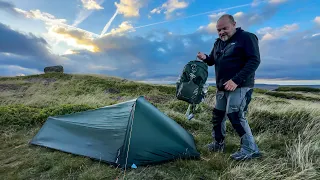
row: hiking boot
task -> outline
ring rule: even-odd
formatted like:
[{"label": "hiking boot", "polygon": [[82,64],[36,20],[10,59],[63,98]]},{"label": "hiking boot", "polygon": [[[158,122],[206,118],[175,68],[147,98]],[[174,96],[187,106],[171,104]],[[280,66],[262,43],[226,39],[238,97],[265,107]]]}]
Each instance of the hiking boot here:
[{"label": "hiking boot", "polygon": [[245,151],[241,148],[240,150],[234,153],[230,156],[231,158],[238,161],[239,160],[247,160],[261,157],[261,153],[259,152],[247,152]]},{"label": "hiking boot", "polygon": [[209,151],[220,152],[224,152],[225,148],[225,143],[223,142],[219,143],[217,142],[213,142],[207,145]]}]

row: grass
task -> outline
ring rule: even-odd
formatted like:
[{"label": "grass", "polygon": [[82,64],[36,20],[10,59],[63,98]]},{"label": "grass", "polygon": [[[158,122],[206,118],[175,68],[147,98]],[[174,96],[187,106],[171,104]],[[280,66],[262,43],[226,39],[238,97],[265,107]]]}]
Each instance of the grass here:
[{"label": "grass", "polygon": [[[320,108],[318,99],[320,95],[313,91],[312,99],[307,98],[306,92],[302,93],[301,89],[280,90],[273,92],[259,89],[255,89],[247,117],[258,145],[263,154],[263,158],[255,160],[240,162],[232,161],[229,157],[239,146],[239,138],[233,129],[229,121],[227,121],[226,154],[208,152],[204,145],[212,141],[211,134],[211,111],[215,104],[215,88],[211,86],[205,102],[200,105],[194,120],[187,121],[184,115],[188,107],[186,103],[176,100],[175,95],[175,86],[165,86],[140,83],[118,78],[93,75],[52,74],[45,74],[22,77],[0,78],[0,179],[155,179],[271,179],[320,179]],[[124,172],[107,164],[87,158],[27,144],[39,130],[48,116],[59,115],[77,112],[113,104],[134,98],[143,94],[150,102],[194,135],[197,148],[201,154],[201,160],[178,160],[159,165],[140,167],[134,170],[130,169]],[[301,95],[292,98],[292,93]]]},{"label": "grass", "polygon": [[320,92],[320,89],[316,88],[308,87],[298,87],[300,86],[294,87],[296,86],[290,87],[285,86],[281,86],[276,89],[274,90],[277,91],[293,91],[308,92]]}]

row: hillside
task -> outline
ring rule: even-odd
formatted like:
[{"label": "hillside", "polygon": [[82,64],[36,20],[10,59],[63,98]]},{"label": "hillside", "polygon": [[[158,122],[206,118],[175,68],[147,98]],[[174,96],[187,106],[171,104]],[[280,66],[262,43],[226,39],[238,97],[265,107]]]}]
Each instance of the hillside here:
[{"label": "hillside", "polygon": [[[229,155],[239,147],[239,139],[228,120],[227,123],[226,154],[208,152],[205,145],[211,141],[211,112],[215,103],[215,87],[210,87],[207,99],[200,107],[194,119],[189,122],[184,115],[187,109],[187,103],[176,100],[175,95],[175,85],[153,85],[134,82],[124,79],[94,75],[50,74],[42,74],[22,77],[0,78],[0,175],[1,179],[118,179],[122,179],[125,174],[125,179],[268,179],[320,179],[320,91],[301,88],[297,89],[284,88],[273,91],[255,89],[252,102],[249,107],[248,120],[258,144],[263,154],[263,159],[241,162],[236,162],[229,159]],[[138,168],[124,172],[107,164],[54,150],[28,145],[33,136],[37,133],[48,116],[60,115],[92,109],[125,101],[141,95],[145,96],[147,100],[180,124],[194,135],[198,150],[201,154],[201,160],[179,160],[158,165]]]}]

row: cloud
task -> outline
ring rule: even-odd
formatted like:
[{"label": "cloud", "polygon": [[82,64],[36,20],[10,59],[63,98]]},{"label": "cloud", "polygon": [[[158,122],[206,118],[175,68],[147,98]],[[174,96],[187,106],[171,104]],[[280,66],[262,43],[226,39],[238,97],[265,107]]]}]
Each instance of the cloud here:
[{"label": "cloud", "polygon": [[105,9],[100,5],[106,0],[81,0],[82,4],[82,8],[77,15],[77,16],[72,25],[73,26],[77,26],[90,16],[94,11]]},{"label": "cloud", "polygon": [[[76,29],[82,31],[84,31],[91,34],[95,36],[99,36],[98,35],[88,31],[72,26],[67,24],[67,20],[65,19],[59,19],[49,13],[43,12],[37,9],[35,10],[26,11],[15,7],[13,4],[9,4],[11,5],[7,7],[14,8],[9,11],[9,12],[13,12],[16,13],[22,17],[29,19],[42,20],[48,27],[49,28],[53,26],[58,26],[67,27],[72,29]],[[1,0],[0,2],[0,9],[1,7]]]},{"label": "cloud", "polygon": [[[83,71],[83,67],[90,67],[89,62],[99,67],[85,71],[95,72],[137,80],[158,80],[163,77],[168,81],[175,81],[181,72],[184,65],[189,61],[195,59],[195,55],[199,51],[210,53],[215,38],[211,38],[204,39],[205,34],[198,32],[185,35],[178,35],[163,31],[155,31],[143,36],[137,36],[131,37],[126,35],[118,36],[119,35],[106,36],[94,40],[94,43],[99,47],[101,51],[97,53],[93,53],[86,51],[81,51],[76,54],[71,54],[66,57],[72,62],[78,62],[71,66],[72,71],[80,72]],[[320,78],[320,66],[317,62],[318,47],[320,46],[320,36],[315,36],[313,31],[305,31],[294,33],[298,28],[298,24],[289,24],[276,28],[268,28],[260,29],[258,35],[261,37],[268,33],[275,37],[268,40],[263,40],[260,44],[261,60],[261,64],[257,72],[257,79],[266,79],[271,78],[276,79],[296,79],[300,80],[311,79],[315,80]],[[214,68],[210,66],[209,78],[214,77]],[[311,34],[307,38],[303,38],[305,34]]]},{"label": "cloud", "polygon": [[318,17],[315,17],[313,21],[318,25],[320,26],[320,16],[316,16]]},{"label": "cloud", "polygon": [[[272,38],[266,41],[262,41],[260,44],[261,61],[261,66],[258,71],[258,75],[263,78],[271,78],[294,79],[314,79],[312,80],[320,79],[320,64],[316,61],[318,61],[318,48],[320,45],[320,36],[312,36],[312,30],[305,30],[307,31],[298,32],[294,34],[289,33],[287,38]],[[288,27],[292,27],[292,25],[284,25],[283,27],[277,28],[274,30],[283,33],[291,32]],[[305,38],[305,34],[309,34],[311,35]]]},{"label": "cloud", "polygon": [[67,24],[67,23],[66,19],[59,19],[54,16],[51,14],[44,12],[39,11],[41,10],[34,10],[26,11],[21,9],[15,8],[16,12],[23,16],[25,18],[39,20],[43,21],[47,26],[47,29],[49,29],[55,26],[59,26],[71,29],[75,29],[81,31],[91,34],[93,36],[98,36],[98,35],[93,33]]},{"label": "cloud", "polygon": [[25,68],[20,66],[14,65],[0,65],[0,73],[1,71],[0,75],[11,76],[23,76],[31,74],[39,74],[42,72],[37,69],[35,69]]},{"label": "cloud", "polygon": [[81,0],[82,3],[84,8],[90,10],[99,10],[104,9],[103,7],[94,0]]},{"label": "cloud", "polygon": [[188,5],[190,4],[183,0],[179,1],[180,0],[169,0],[163,4],[162,5],[162,6],[155,8],[149,12],[152,14],[156,14],[154,13],[160,14],[163,10],[166,17],[168,20],[172,15],[173,12],[179,9],[183,9],[188,7]]},{"label": "cloud", "polygon": [[[54,45],[62,41],[67,42],[67,44],[77,49],[86,49],[92,51],[98,51],[97,47],[96,47],[90,42],[94,37],[98,37],[99,35],[67,24],[67,19],[61,19],[57,18],[51,14],[38,10],[31,10],[27,11],[17,8],[15,8],[13,4],[8,5],[8,2],[5,7],[9,7],[11,8],[10,12],[13,12],[24,18],[38,20],[43,21],[46,26],[46,28],[49,31],[42,36],[46,38],[47,42],[48,41]],[[3,4],[5,3],[0,3],[0,5]]]},{"label": "cloud", "polygon": [[280,6],[281,5],[287,1],[288,0],[269,0],[261,9],[257,10],[257,7],[253,7],[252,10],[246,13],[241,11],[234,14],[233,15],[237,24],[237,26],[244,28],[242,29],[247,29],[252,26],[261,24],[266,21],[273,17],[279,10]]},{"label": "cloud", "polygon": [[20,16],[22,15],[15,7],[13,3],[5,1],[0,0],[0,10],[3,10],[11,14],[16,16]]},{"label": "cloud", "polygon": [[[247,29],[252,26],[255,25],[261,24],[271,18],[278,12],[279,8],[280,5],[287,1],[288,0],[269,0],[262,8],[258,9],[258,5],[263,4],[261,3],[265,1],[253,1],[252,6],[253,6],[252,10],[246,13],[241,11],[240,11],[236,13],[232,14],[237,24],[237,27],[241,27],[243,29]],[[209,16],[210,23],[199,27],[198,30],[202,32],[211,34],[215,34],[217,33],[216,28],[216,24],[219,17],[223,15],[229,13],[226,11],[222,11],[220,12],[214,13],[210,15]]]},{"label": "cloud", "polygon": [[[154,31],[142,36],[115,35],[110,35],[99,38],[92,38],[83,32],[68,31],[64,29],[63,33],[67,33],[71,35],[75,38],[82,39],[84,42],[93,44],[98,47],[100,51],[96,52],[91,52],[88,50],[70,50],[68,54],[51,59],[60,59],[58,63],[64,66],[66,73],[97,73],[137,80],[156,80],[163,78],[168,81],[176,81],[184,65],[189,61],[195,59],[196,52],[201,51],[206,53],[210,52],[215,38],[204,39],[205,34],[197,32],[184,35],[173,34],[166,31]],[[293,34],[294,24],[290,24],[275,28],[268,28],[260,29],[258,35],[262,37],[267,33],[276,35],[281,38],[274,38],[260,43],[261,59],[261,64],[256,74],[257,79],[266,79],[270,78],[277,79],[311,79],[315,80],[320,78],[320,66],[317,62],[318,47],[320,46],[320,36],[316,36],[314,31],[304,31]],[[48,58],[38,57],[41,55],[18,55],[17,51],[10,51],[10,53],[0,53],[1,65],[3,68],[15,65],[23,68],[30,69],[30,71],[17,69],[11,73],[7,70],[1,74],[26,74],[36,72],[31,70],[43,71],[44,65],[53,64],[48,62]],[[209,77],[214,78],[214,68],[209,66]],[[41,40],[36,38],[31,42],[35,41],[41,44]],[[15,40],[14,45],[20,45],[20,41]],[[48,51],[46,54],[44,57],[50,57]],[[310,34],[310,36],[304,37],[305,34]],[[0,34],[4,34],[2,30]],[[27,44],[25,46],[31,46]]]},{"label": "cloud", "polygon": [[17,9],[22,15],[23,13],[26,18],[42,20],[44,22],[48,25],[66,24],[67,23],[66,19],[58,19],[54,16],[48,13],[44,12],[42,12],[39,10],[38,9],[36,10],[25,11],[21,9]]},{"label": "cloud", "polygon": [[216,27],[216,23],[220,17],[224,14],[226,14],[226,12],[221,12],[217,13],[214,13],[210,15],[209,14],[210,22],[208,25],[204,26],[200,26],[198,29],[199,32],[203,32],[211,34],[213,34],[217,33]]},{"label": "cloud", "polygon": [[261,41],[264,41],[277,39],[283,37],[284,37],[295,31],[299,29],[299,25],[296,23],[293,24],[285,25],[282,27],[278,28],[274,28],[268,27],[262,28],[257,31],[257,34],[262,36]]},{"label": "cloud", "polygon": [[[201,49],[208,52],[212,45],[212,38],[204,42],[201,35],[192,34],[181,36],[166,32],[154,31],[145,37],[137,36],[132,37],[125,35],[120,36],[116,35],[103,36],[102,38],[98,38],[93,41],[100,49],[102,51],[95,53],[84,51],[79,51],[75,54],[70,54],[63,56],[70,61],[69,66],[73,72],[92,72],[123,77],[125,78],[138,80],[140,79],[166,77],[173,77],[176,79],[186,62],[193,59],[196,55],[197,51],[194,49]],[[84,70],[83,67],[90,67],[89,63],[93,64],[98,67]]]},{"label": "cloud", "polygon": [[[65,60],[58,56],[54,55],[50,53],[50,47],[44,38],[34,36],[36,35],[30,34],[32,33],[26,34],[16,31],[12,29],[8,26],[0,23],[0,57],[1,61],[0,62],[2,66],[11,67],[12,65],[30,69],[35,69],[42,70],[45,66],[54,65],[61,63]],[[0,73],[4,75],[4,72]]]},{"label": "cloud", "polygon": [[126,17],[136,17],[140,16],[139,12],[140,8],[142,8],[146,3],[146,1],[144,0],[120,0],[120,3],[115,2],[115,6],[116,6],[119,12],[119,14],[123,14],[125,18]]},{"label": "cloud", "polygon": [[93,39],[94,39],[90,34],[83,31],[78,30],[74,29],[70,29],[65,27],[57,26],[55,26],[50,30],[51,34],[56,34],[54,35],[57,39],[58,37],[60,41],[64,41],[67,42],[68,45],[79,48],[80,49],[86,49],[92,52],[97,52],[99,51],[99,47],[97,47],[97,45],[93,43]]},{"label": "cloud", "polygon": [[269,3],[272,4],[279,4],[289,1],[287,0],[269,0]]},{"label": "cloud", "polygon": [[47,51],[46,47],[48,46],[47,42],[42,38],[39,38],[31,34],[27,35],[23,34],[19,32],[15,31],[8,26],[1,23],[0,24],[0,52],[7,53],[17,54],[22,55],[41,56],[45,54]]},{"label": "cloud", "polygon": [[[54,26],[50,29],[49,34],[54,37],[60,41],[65,41],[68,45],[73,47],[77,49],[84,49],[93,52],[100,52],[104,49],[116,48],[118,47],[113,44],[107,43],[101,43],[100,39],[107,36],[123,36],[125,31],[126,32],[130,30],[134,31],[133,26],[127,21],[125,21],[120,24],[118,28],[114,28],[108,33],[104,35],[97,37],[96,37],[91,34],[84,31],[79,30],[61,26]],[[74,51],[69,50],[65,53],[67,54],[71,54],[75,52]]]},{"label": "cloud", "polygon": [[66,19],[58,19],[54,16],[48,13],[42,12],[39,10],[33,10],[27,11],[14,7],[16,6],[12,3],[3,1],[0,0],[0,9],[2,9],[10,13],[11,14],[22,17],[30,19],[35,19],[44,21],[47,25],[60,24],[65,24],[67,23]]},{"label": "cloud", "polygon": [[[162,78],[169,80],[175,81],[188,61],[194,60],[197,52],[201,51],[209,54],[215,39],[211,36],[207,36],[206,31],[197,31],[193,33],[184,35],[173,34],[167,31],[153,31],[141,36],[130,36],[124,32],[130,31],[135,29],[129,21],[125,21],[117,28],[112,29],[110,34],[100,37],[86,31],[66,25],[66,21],[60,20],[53,16],[37,11],[22,11],[17,12],[31,18],[36,18],[44,20],[48,27],[49,33],[56,38],[63,40],[75,48],[73,49],[68,49],[64,55],[58,56],[50,53],[50,47],[45,39],[29,34],[25,34],[16,31],[4,25],[0,26],[0,49],[0,74],[4,75],[29,74],[41,72],[45,66],[59,64],[63,65],[66,73],[98,73],[138,80],[144,80],[151,79],[156,80]],[[320,79],[320,66],[318,62],[318,48],[320,45],[320,38],[317,29],[298,32],[299,24],[288,24],[283,26],[275,28],[267,27],[260,29],[256,32],[261,41],[260,45],[261,57],[262,62],[257,72],[257,79],[263,78],[286,79]],[[209,17],[213,24],[224,12],[209,15]],[[248,14],[243,12],[237,12],[234,17],[238,18]],[[210,80],[214,75],[214,67],[210,67],[209,74]],[[207,30],[215,31],[214,25],[204,27]],[[254,21],[246,24],[249,26],[258,22],[263,22],[263,18],[262,21]],[[5,71],[6,68],[10,70]]]},{"label": "cloud", "polygon": [[111,34],[115,35],[116,34],[120,36],[120,35],[124,35],[123,33],[128,31],[130,30],[134,31],[134,28],[130,22],[126,21],[125,21],[121,23],[118,28],[115,28],[110,31],[111,32],[106,34],[106,35],[110,35]]},{"label": "cloud", "polygon": [[281,4],[288,1],[289,0],[253,0],[252,4],[251,2],[252,7],[255,7],[265,2],[266,2],[271,5],[276,5]]}]

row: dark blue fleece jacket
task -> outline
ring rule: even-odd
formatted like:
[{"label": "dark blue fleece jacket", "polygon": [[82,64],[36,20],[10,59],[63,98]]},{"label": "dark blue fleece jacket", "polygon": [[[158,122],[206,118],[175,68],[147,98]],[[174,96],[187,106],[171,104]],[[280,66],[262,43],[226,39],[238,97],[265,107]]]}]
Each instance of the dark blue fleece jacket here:
[{"label": "dark blue fleece jacket", "polygon": [[216,65],[215,66],[216,85],[219,90],[224,90],[224,83],[231,79],[240,87],[254,87],[255,73],[260,63],[260,54],[259,50],[258,39],[256,35],[252,33],[245,31],[240,28],[237,28],[235,33],[229,40],[225,42],[218,38],[214,44],[214,46],[211,52],[204,61],[210,66]]}]

